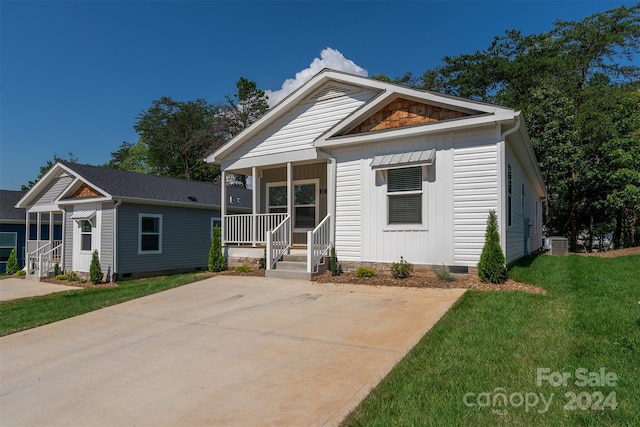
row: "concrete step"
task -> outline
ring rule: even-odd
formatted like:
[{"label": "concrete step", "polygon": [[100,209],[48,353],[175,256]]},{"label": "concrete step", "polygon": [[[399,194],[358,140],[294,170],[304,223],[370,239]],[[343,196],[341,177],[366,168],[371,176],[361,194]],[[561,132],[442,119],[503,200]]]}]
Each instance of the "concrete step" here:
[{"label": "concrete step", "polygon": [[36,271],[36,274],[30,274],[25,276],[26,281],[27,280],[39,282],[41,281],[41,279],[37,273]]},{"label": "concrete step", "polygon": [[307,268],[306,262],[290,261],[280,261],[276,263],[276,270],[302,271],[306,271],[306,266]]},{"label": "concrete step", "polygon": [[302,262],[306,264],[307,260],[307,256],[306,253],[304,254],[284,254],[282,257],[282,261]]},{"label": "concrete step", "polygon": [[276,269],[274,270],[268,270],[264,273],[266,277],[272,277],[286,279],[307,280],[311,280],[311,274],[304,271],[280,270]]}]

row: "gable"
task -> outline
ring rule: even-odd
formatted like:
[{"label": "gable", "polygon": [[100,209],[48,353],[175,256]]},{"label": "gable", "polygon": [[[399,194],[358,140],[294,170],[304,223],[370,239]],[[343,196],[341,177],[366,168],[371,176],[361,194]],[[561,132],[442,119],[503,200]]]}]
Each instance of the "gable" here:
[{"label": "gable", "polygon": [[68,199],[86,198],[101,197],[105,196],[84,182]]},{"label": "gable", "polygon": [[446,120],[448,120],[471,116],[471,114],[458,111],[403,98],[398,97],[360,123],[347,134],[351,135],[389,129],[402,128],[400,127],[419,125]]}]

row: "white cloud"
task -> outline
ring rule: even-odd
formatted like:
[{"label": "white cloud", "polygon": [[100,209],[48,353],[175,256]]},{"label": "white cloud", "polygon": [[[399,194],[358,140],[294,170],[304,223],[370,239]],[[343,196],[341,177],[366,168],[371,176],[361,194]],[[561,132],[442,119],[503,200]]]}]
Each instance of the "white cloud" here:
[{"label": "white cloud", "polygon": [[265,91],[269,98],[268,102],[270,106],[274,106],[288,95],[306,82],[312,77],[323,69],[327,68],[367,77],[368,73],[365,69],[359,66],[352,61],[344,57],[342,53],[337,50],[328,47],[320,52],[320,58],[315,58],[311,63],[309,67],[296,73],[295,78],[287,79],[282,85],[281,89],[274,91],[267,90]]}]

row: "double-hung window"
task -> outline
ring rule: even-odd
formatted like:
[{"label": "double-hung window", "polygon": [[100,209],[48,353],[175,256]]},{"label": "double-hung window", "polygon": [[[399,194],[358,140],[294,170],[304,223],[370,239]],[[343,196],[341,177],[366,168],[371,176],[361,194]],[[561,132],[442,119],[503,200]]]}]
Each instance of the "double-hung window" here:
[{"label": "double-hung window", "polygon": [[423,224],[422,211],[422,199],[423,195],[422,178],[422,167],[420,166],[393,169],[387,169],[387,189],[388,225],[416,224]]},{"label": "double-hung window", "polygon": [[139,214],[139,220],[138,251],[139,254],[147,254],[162,253],[162,215],[156,214]]},{"label": "double-hung window", "polygon": [[[313,229],[317,223],[318,219],[318,207],[317,203],[318,199],[318,180],[306,180],[293,182],[293,223],[295,229]],[[288,200],[286,184],[280,183],[267,184],[268,213],[286,213]]]},{"label": "double-hung window", "polygon": [[[17,252],[17,232],[0,232],[0,263],[6,263],[8,260],[12,250],[16,249]],[[16,252],[16,256],[18,255]]]},{"label": "double-hung window", "polygon": [[80,249],[83,251],[92,251],[92,223],[88,220],[81,220],[80,222],[81,242]]}]

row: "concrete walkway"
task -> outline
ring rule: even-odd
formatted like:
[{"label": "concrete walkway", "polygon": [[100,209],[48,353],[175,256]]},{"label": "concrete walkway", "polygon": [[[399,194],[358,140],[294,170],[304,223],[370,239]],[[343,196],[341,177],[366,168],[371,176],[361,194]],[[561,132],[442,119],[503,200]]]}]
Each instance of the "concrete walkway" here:
[{"label": "concrete walkway", "polygon": [[15,278],[8,278],[0,280],[0,301],[4,301],[22,298],[49,294],[51,293],[83,289],[78,287],[55,284]]},{"label": "concrete walkway", "polygon": [[220,276],[34,329],[0,338],[0,424],[10,426],[106,426],[325,425],[337,425],[418,341],[465,291],[456,289],[424,289],[338,285],[259,278]]}]

